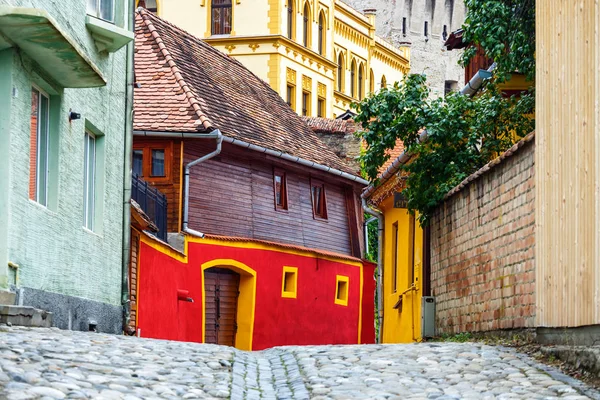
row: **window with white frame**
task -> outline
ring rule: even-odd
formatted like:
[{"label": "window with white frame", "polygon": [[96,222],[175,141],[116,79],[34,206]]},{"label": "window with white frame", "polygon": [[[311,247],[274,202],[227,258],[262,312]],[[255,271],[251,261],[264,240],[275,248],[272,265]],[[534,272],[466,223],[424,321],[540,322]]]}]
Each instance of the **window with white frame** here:
[{"label": "window with white frame", "polygon": [[46,94],[32,86],[31,97],[30,134],[30,177],[29,186],[30,198],[42,205],[48,206],[48,182],[49,160],[49,144],[50,140],[49,125],[49,98]]},{"label": "window with white frame", "polygon": [[94,230],[95,205],[96,161],[96,138],[94,134],[88,131],[85,131],[84,142],[84,223],[84,227],[90,230]]},{"label": "window with white frame", "polygon": [[114,0],[87,0],[87,13],[93,16],[107,21],[114,22],[115,12],[115,7]]}]

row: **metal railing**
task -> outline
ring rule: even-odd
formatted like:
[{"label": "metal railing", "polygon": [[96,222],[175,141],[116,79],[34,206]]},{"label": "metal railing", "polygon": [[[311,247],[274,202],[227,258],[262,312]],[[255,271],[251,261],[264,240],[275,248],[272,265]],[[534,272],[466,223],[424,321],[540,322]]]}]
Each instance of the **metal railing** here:
[{"label": "metal railing", "polygon": [[134,173],[132,177],[131,198],[136,201],[151,220],[155,223],[159,230],[156,234],[157,237],[166,242],[167,240],[167,200],[166,195],[152,186]]}]

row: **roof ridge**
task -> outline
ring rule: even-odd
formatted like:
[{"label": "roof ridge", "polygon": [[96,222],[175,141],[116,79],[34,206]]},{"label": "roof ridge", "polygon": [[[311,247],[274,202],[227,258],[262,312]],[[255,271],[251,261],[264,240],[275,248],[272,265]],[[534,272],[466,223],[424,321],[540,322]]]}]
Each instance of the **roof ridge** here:
[{"label": "roof ridge", "polygon": [[157,44],[160,51],[164,57],[172,71],[175,79],[184,92],[188,101],[196,114],[201,125],[203,126],[204,130],[209,130],[213,127],[210,121],[203,111],[198,100],[190,89],[188,85],[185,81],[177,65],[152,22],[149,17],[149,12],[143,8],[138,8],[137,11]]},{"label": "roof ridge", "polygon": [[266,87],[271,88],[269,84],[263,79],[257,75],[240,61],[237,58],[229,56],[204,40],[194,35],[182,28],[152,13],[147,10],[142,8],[147,16],[159,20],[163,24],[168,26],[169,28],[177,31],[184,35],[191,40],[199,44],[204,48],[210,51],[221,58],[234,63],[243,68],[256,77],[263,83]]}]

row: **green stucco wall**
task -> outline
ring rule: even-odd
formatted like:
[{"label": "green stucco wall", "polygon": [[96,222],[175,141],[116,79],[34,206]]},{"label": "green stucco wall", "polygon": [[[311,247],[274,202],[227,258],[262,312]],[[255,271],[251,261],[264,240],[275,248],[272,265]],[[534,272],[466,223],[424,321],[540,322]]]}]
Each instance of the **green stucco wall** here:
[{"label": "green stucco wall", "polygon": [[[44,74],[44,66],[36,65],[25,53],[13,48],[0,51],[0,210],[0,287],[6,287],[6,265],[11,262],[19,266],[17,287],[27,287],[72,296],[76,296],[114,305],[120,304],[122,258],[123,175],[126,87],[126,47],[112,54],[98,52],[85,25],[86,0],[34,1],[0,0],[0,5],[43,8],[54,18],[64,31],[75,40],[100,70],[108,82],[105,87],[86,89],[62,89]],[[54,163],[50,165],[50,199],[48,208],[29,200],[29,164],[31,93],[31,84],[36,84],[51,94],[51,133],[54,143]],[[83,190],[84,134],[86,123],[103,135],[100,144],[103,148],[98,165],[97,228],[94,233],[83,228]],[[82,119],[69,122],[68,115],[70,109],[81,114]],[[117,22],[123,23],[123,9]],[[10,111],[8,123],[5,111]]]}]

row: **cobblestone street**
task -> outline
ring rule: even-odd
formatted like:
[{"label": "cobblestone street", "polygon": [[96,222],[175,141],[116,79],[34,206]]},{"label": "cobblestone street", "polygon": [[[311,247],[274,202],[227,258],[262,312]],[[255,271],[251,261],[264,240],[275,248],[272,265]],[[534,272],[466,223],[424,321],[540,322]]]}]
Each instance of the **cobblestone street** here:
[{"label": "cobblestone street", "polygon": [[510,349],[473,343],[430,343],[414,345],[319,346],[273,348],[266,351],[249,353],[222,346],[175,342],[49,329],[30,329],[0,326],[0,398],[14,399],[51,398],[94,399],[172,399],[221,398],[244,399],[384,399],[571,399],[600,398],[599,394],[585,385]]}]

